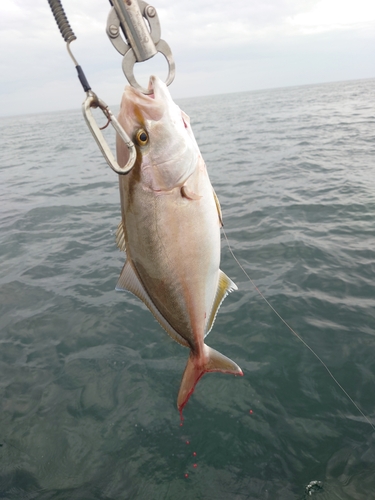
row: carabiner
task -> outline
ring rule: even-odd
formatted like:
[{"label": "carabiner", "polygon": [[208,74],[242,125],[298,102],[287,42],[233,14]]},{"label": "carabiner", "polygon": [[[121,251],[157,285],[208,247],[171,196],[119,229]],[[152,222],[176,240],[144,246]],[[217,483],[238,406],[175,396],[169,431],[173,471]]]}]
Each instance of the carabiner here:
[{"label": "carabiner", "polygon": [[[122,175],[128,173],[133,168],[136,158],[136,153],[135,146],[109,108],[92,90],[81,67],[76,60],[71,51],[69,44],[77,38],[70,26],[60,0],[48,0],[55,19],[62,35],[67,45],[67,49],[73,61],[77,71],[78,77],[86,94],[86,98],[82,105],[82,109],[85,120],[94,138],[110,168],[118,174]],[[92,114],[91,108],[100,108],[106,117],[120,137],[125,143],[129,152],[129,157],[127,163],[122,167],[118,164]]]},{"label": "carabiner", "polygon": [[[112,170],[121,175],[126,174],[133,168],[136,158],[136,150],[133,143],[104,101],[97,97],[95,93],[89,90],[86,98],[82,105],[82,109],[85,120],[93,136],[105,159]],[[115,130],[127,146],[129,153],[129,157],[127,162],[124,166],[120,166],[113,155],[102,133],[95,120],[91,111],[91,108],[100,108]]]}]

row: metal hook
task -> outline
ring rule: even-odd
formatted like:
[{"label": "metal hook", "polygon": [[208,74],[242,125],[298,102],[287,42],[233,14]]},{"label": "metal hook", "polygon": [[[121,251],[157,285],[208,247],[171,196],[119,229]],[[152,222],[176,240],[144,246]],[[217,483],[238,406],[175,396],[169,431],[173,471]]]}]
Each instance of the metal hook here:
[{"label": "metal hook", "polygon": [[[168,73],[166,85],[170,85],[174,79],[175,75],[175,65],[170,47],[165,41],[160,38],[161,34],[160,22],[155,8],[142,0],[109,0],[113,6],[109,14],[107,22],[107,34],[117,51],[124,56],[122,66],[125,75],[131,85],[146,94],[150,94],[153,91],[143,88],[136,80],[134,74],[134,66],[136,62],[142,62],[148,60],[159,52],[166,58],[168,65]],[[125,37],[126,41],[120,36],[120,27]],[[145,20],[149,26],[150,30],[147,29]]]}]

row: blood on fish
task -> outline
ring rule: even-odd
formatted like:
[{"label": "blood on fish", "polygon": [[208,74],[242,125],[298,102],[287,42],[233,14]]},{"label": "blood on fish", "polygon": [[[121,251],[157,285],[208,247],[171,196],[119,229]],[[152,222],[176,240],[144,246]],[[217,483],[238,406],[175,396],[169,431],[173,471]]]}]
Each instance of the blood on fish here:
[{"label": "blood on fish", "polygon": [[186,441],[186,444],[189,445],[190,443],[190,441]]},{"label": "blood on fish", "polygon": [[[180,413],[180,418],[182,422],[184,420],[183,415],[183,409],[187,403],[197,384],[202,377],[202,376],[207,372],[202,370],[198,377],[195,381],[193,386],[186,396],[184,401],[178,408],[178,409]],[[244,374],[242,373],[241,373],[242,375]]]},{"label": "blood on fish", "polygon": [[192,467],[197,468],[197,464],[196,463],[192,465],[194,466]]},{"label": "blood on fish", "polygon": [[249,410],[249,413],[252,414],[253,414],[253,410]]},{"label": "blood on fish", "polygon": [[198,454],[195,452],[193,452],[193,456],[196,456]]},{"label": "blood on fish", "polygon": [[180,418],[181,424],[180,424],[182,427],[182,422],[184,421],[183,412],[182,414],[183,409],[183,405],[180,409],[179,407]]},{"label": "blood on fish", "polygon": [[188,478],[189,476],[188,472],[187,474],[186,472],[184,475],[185,478]]}]

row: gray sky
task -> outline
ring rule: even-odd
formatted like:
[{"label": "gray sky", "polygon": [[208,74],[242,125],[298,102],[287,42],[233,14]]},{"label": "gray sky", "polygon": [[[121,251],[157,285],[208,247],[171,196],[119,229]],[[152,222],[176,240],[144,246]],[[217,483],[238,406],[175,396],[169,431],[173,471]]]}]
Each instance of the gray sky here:
[{"label": "gray sky", "polygon": [[[161,22],[162,36],[172,48],[176,64],[176,78],[170,89],[175,98],[324,82],[375,77],[375,0],[236,0],[156,0],[150,3],[156,7]],[[0,4],[0,115],[41,112],[80,107],[85,95],[77,79],[74,67],[46,0],[6,0]],[[107,0],[63,0],[63,6],[77,38],[71,45],[72,51],[83,68],[94,91],[109,105],[118,104],[126,81],[121,68],[122,58],[112,46],[105,33],[106,21],[110,6]],[[162,56],[158,55],[151,61],[137,65],[136,74],[144,85],[146,76],[155,72],[163,77],[167,66]]]}]

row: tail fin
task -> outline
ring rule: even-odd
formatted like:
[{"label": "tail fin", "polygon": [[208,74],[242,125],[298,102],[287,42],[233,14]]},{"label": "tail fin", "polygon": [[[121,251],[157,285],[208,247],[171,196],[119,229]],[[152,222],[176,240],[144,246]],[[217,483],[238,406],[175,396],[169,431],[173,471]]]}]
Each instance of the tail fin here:
[{"label": "tail fin", "polygon": [[204,345],[206,362],[204,364],[200,364],[197,356],[191,351],[182,379],[178,396],[177,403],[178,408],[182,418],[182,411],[188,400],[194,390],[196,385],[205,372],[217,372],[230,373],[236,375],[243,375],[243,373],[239,366],[230,359],[222,354],[206,345]]}]

